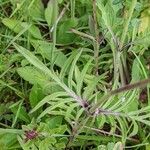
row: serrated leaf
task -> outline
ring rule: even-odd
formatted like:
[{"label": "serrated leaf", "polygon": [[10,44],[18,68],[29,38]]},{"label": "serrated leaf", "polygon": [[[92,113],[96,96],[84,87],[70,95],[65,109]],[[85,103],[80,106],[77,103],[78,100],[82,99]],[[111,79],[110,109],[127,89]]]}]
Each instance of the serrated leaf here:
[{"label": "serrated leaf", "polygon": [[25,67],[18,68],[17,71],[20,76],[25,80],[29,82],[31,84],[37,84],[41,86],[39,87],[41,87],[44,94],[50,94],[57,91],[62,91],[62,89],[59,85],[58,86],[56,82],[51,81],[51,79],[46,76],[47,75],[38,70],[34,67],[29,66],[25,66]]},{"label": "serrated leaf", "polygon": [[79,102],[81,101],[77,101],[79,100],[75,97],[73,97],[77,95],[72,90],[66,86],[64,82],[62,82],[58,76],[45,65],[44,65],[42,61],[41,61],[34,55],[29,51],[22,47],[14,43],[15,44],[13,44],[17,51],[21,53],[27,60],[37,68],[47,75],[47,76],[51,78],[61,87],[65,90],[68,94],[69,95],[74,98],[74,100]]}]

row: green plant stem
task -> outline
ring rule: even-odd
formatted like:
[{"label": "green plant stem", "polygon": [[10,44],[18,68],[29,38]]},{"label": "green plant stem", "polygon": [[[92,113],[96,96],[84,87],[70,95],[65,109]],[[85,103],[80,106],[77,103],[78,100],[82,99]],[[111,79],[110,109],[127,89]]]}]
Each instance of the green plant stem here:
[{"label": "green plant stem", "polygon": [[86,38],[92,40],[94,43],[95,39],[93,36],[87,34],[74,29],[71,29],[71,33],[72,31],[73,33],[78,35],[84,38]]},{"label": "green plant stem", "polygon": [[111,45],[113,53],[114,65],[114,87],[112,88],[117,88],[117,85],[119,81],[119,75],[120,75],[122,86],[126,85],[124,84],[125,82],[123,69],[123,65],[122,67],[120,56],[121,58],[121,53],[119,49],[119,44],[117,38],[114,34],[114,33],[109,25],[106,27],[108,27],[108,31],[109,31],[112,37],[112,41],[113,41]]},{"label": "green plant stem", "polygon": [[127,16],[126,15],[126,20],[124,24],[124,28],[122,34],[122,36],[120,42],[120,48],[121,50],[123,46],[125,41],[128,30],[128,27],[132,17],[133,13],[134,10],[137,2],[137,0],[132,0],[132,3]]},{"label": "green plant stem", "polygon": [[57,24],[55,22],[54,26],[53,35],[53,39],[52,37],[53,41],[53,47],[51,53],[51,60],[52,60],[51,64],[51,68],[52,70],[54,63],[53,65],[54,61],[54,54],[56,43],[56,39],[57,33],[56,35],[57,29]]},{"label": "green plant stem", "polygon": [[[56,21],[56,24],[58,24],[58,23],[61,19],[65,13],[68,8],[70,3],[68,2],[61,12]],[[50,31],[52,32],[54,28],[54,26],[53,26]]]},{"label": "green plant stem", "polygon": [[85,103],[85,102],[80,96],[76,95],[76,94],[72,89],[68,88],[68,86],[63,82],[61,80],[55,73],[46,66],[35,56],[30,52],[24,48],[14,43],[13,44],[17,51],[21,53],[27,60],[37,68],[41,70],[44,73],[51,78],[61,87],[67,92],[69,96],[71,96],[79,105],[80,103],[80,106],[84,107]]},{"label": "green plant stem", "polygon": [[119,78],[119,66],[120,56],[120,52],[116,50],[116,47],[115,49],[114,44],[111,44],[112,49],[113,53],[113,57],[114,69],[114,81],[113,88],[111,89],[116,89],[118,84]]},{"label": "green plant stem", "polygon": [[75,0],[70,0],[71,8],[71,18],[73,19],[75,16]]},{"label": "green plant stem", "polygon": [[[131,6],[129,10],[128,14],[125,19],[127,21],[125,21],[123,30],[120,42],[119,49],[121,50],[123,48],[127,34],[128,30],[129,24],[131,20],[133,13],[134,10],[137,2],[137,0],[132,0]],[[121,59],[120,63],[122,66],[120,69],[120,73],[122,84],[123,87],[125,85],[125,81],[124,77],[125,75],[127,79],[128,77],[128,72],[126,58],[126,53],[127,52],[123,51],[120,59]]]},{"label": "green plant stem", "polygon": [[100,48],[99,43],[99,34],[97,21],[96,12],[96,0],[93,0],[93,17],[94,23],[95,37],[96,41],[93,41],[94,48],[94,52],[95,64],[95,73],[98,77],[99,72],[98,74],[99,66],[99,46]]},{"label": "green plant stem", "polygon": [[77,119],[76,121],[72,128],[72,133],[71,137],[68,142],[66,146],[66,148],[70,147],[72,142],[74,139],[75,138],[76,138],[80,135],[80,131],[82,131],[82,128],[83,130],[85,124],[87,123],[90,118],[91,117],[85,116],[83,120],[82,122],[81,120],[80,124]]},{"label": "green plant stem", "polygon": [[125,81],[123,67],[121,61],[121,53],[119,49],[119,45],[117,39],[111,29],[110,27],[109,32],[111,33],[113,42],[110,43],[112,43],[111,46],[113,53],[114,70],[114,82],[113,89],[116,89],[118,85],[119,80],[119,76],[120,76],[121,82],[123,87],[124,85],[125,87]]},{"label": "green plant stem", "polygon": [[[135,56],[137,59],[140,65],[142,71],[145,78],[148,78],[148,76],[142,63],[139,58],[134,51],[131,51]],[[147,90],[148,100],[148,105],[150,105],[150,91],[149,86],[147,86]]]},{"label": "green plant stem", "polygon": [[130,90],[144,86],[150,83],[150,79],[146,79],[132,84],[127,85],[118,89],[112,91],[102,97],[99,101],[99,102],[96,103],[90,110],[91,113],[95,112],[97,108],[98,109],[99,108],[101,104],[106,102],[108,99],[109,98],[114,95],[116,95],[122,92],[129,91]]},{"label": "green plant stem", "polygon": [[[103,130],[98,129],[86,126],[83,127],[93,131],[98,132],[102,134],[105,134],[109,136],[114,136],[120,138],[122,138],[122,136],[117,134],[108,132]],[[137,143],[141,142],[140,141],[136,139],[131,138],[127,138],[127,140]]]},{"label": "green plant stem", "polygon": [[69,6],[69,1],[67,4],[63,9],[58,17],[57,16],[57,12],[55,11],[58,11],[58,4],[55,0],[55,4],[54,4],[56,9],[55,10],[54,14],[55,22],[53,26],[50,31],[51,32],[53,32],[53,51],[52,49],[51,54],[52,61],[51,65],[52,63],[51,68],[53,67],[54,60],[53,56],[55,49],[56,44],[57,30],[57,25],[58,23],[61,19],[65,13]]},{"label": "green plant stem", "polygon": [[[126,67],[126,61],[124,61],[125,59],[122,60],[121,57],[122,56],[120,52],[117,53],[120,53],[119,62],[119,70],[121,82],[121,85],[122,87],[126,85],[126,77],[124,71],[124,67],[125,69],[124,65],[124,63]],[[126,58],[125,56],[124,58]],[[123,61],[123,62],[122,63],[122,61]]]},{"label": "green plant stem", "polygon": [[54,59],[54,55],[56,43],[56,37],[57,33],[56,35],[57,31],[57,19],[58,15],[57,17],[58,11],[58,4],[57,0],[54,0],[54,6],[53,10],[54,8],[54,13],[53,17],[54,21],[53,32],[52,37],[53,43],[53,47],[51,53],[51,70],[53,67]]},{"label": "green plant stem", "polygon": [[[123,52],[123,55],[120,55],[124,57],[124,59],[122,59],[122,57],[121,57],[121,64],[122,64],[122,68],[123,68],[123,73],[125,77],[125,79],[124,79],[125,83],[124,84],[126,84],[126,81],[127,81],[128,84],[130,79],[129,78],[131,78],[129,77],[129,71],[128,70],[127,62],[126,61],[127,60],[127,53]],[[126,80],[126,81],[125,80]]]},{"label": "green plant stem", "polygon": [[[120,68],[123,66],[119,65],[120,63],[120,58],[119,45],[118,40],[112,29],[112,25],[110,24],[109,19],[106,8],[101,1],[97,1],[97,5],[100,10],[101,10],[102,14],[102,19],[103,19],[106,26],[112,38],[112,40],[110,40],[111,46],[113,52],[114,66],[114,87],[116,88],[117,85],[119,81],[118,82],[119,78],[119,73],[121,74],[121,78],[123,76],[123,72],[120,72],[124,69]],[[123,77],[122,80],[123,82]]]}]

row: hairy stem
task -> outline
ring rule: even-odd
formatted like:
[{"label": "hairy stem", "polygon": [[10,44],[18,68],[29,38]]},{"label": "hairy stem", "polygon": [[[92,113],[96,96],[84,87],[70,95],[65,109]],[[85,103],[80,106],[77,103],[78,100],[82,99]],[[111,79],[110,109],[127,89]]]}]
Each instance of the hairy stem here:
[{"label": "hairy stem", "polygon": [[75,0],[70,0],[71,8],[71,18],[73,19],[75,16]]},{"label": "hairy stem", "polygon": [[92,113],[96,111],[102,103],[106,102],[108,99],[109,98],[114,95],[118,94],[122,92],[128,91],[133,89],[147,85],[149,82],[150,84],[150,79],[146,79],[132,84],[129,84],[125,86],[118,89],[114,90],[110,92],[106,95],[103,96],[99,101],[100,102],[97,102],[92,108],[91,106],[90,112]]},{"label": "hairy stem", "polygon": [[132,0],[132,3],[127,16],[126,15],[126,20],[124,24],[124,28],[122,34],[122,36],[120,42],[120,48],[121,50],[123,46],[125,41],[128,30],[128,27],[132,17],[133,13],[134,10],[137,2],[137,0]]},{"label": "hairy stem", "polygon": [[[84,126],[84,128],[89,129],[93,131],[98,132],[102,134],[105,134],[109,136],[113,136],[117,137],[122,138],[122,136],[114,133],[109,132],[95,128],[90,127],[86,126]],[[139,143],[140,141],[136,139],[132,138],[128,138],[126,139],[136,143]]]},{"label": "hairy stem", "polygon": [[95,64],[95,74],[98,75],[99,63],[98,65],[99,53],[99,34],[97,22],[96,11],[96,0],[93,0],[93,17],[94,23],[95,37],[96,41],[93,41],[94,49]]},{"label": "hairy stem", "polygon": [[58,15],[57,17],[58,11],[58,4],[57,0],[55,0],[54,3],[54,16],[53,17],[55,21],[54,24],[53,28],[54,27],[52,36],[53,42],[53,47],[51,53],[51,68],[53,68],[54,58],[54,54],[56,43],[56,38],[57,26],[57,22],[56,22]]},{"label": "hairy stem", "polygon": [[87,34],[74,29],[71,29],[71,32],[80,36],[84,38],[91,39],[89,40],[95,41],[95,38],[92,36]]},{"label": "hairy stem", "polygon": [[[124,28],[122,34],[122,36],[120,42],[119,49],[121,50],[123,48],[127,34],[128,30],[129,24],[131,20],[133,13],[134,10],[137,2],[137,0],[132,0],[131,6],[129,10],[128,14],[125,19],[126,20],[124,24]],[[125,73],[126,78],[128,78],[128,72],[126,58],[126,53],[124,50],[121,56],[122,71],[120,71],[121,75]],[[122,82],[123,87],[125,84],[123,81],[124,80],[121,76]]]}]

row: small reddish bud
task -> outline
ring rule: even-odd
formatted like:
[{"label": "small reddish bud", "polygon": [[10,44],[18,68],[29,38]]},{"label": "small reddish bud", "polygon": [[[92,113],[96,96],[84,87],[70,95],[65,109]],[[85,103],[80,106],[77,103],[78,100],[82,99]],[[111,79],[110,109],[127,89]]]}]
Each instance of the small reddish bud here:
[{"label": "small reddish bud", "polygon": [[38,133],[34,130],[28,130],[30,131],[25,131],[25,133],[26,141],[34,139],[38,136]]}]

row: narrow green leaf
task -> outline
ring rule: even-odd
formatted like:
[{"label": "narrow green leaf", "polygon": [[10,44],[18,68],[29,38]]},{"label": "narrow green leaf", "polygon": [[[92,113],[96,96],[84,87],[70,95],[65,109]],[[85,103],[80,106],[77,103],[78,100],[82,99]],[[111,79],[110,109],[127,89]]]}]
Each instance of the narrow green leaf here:
[{"label": "narrow green leaf", "polygon": [[73,76],[76,64],[78,60],[81,55],[82,51],[82,49],[81,49],[74,59],[71,65],[71,67],[69,72],[68,81],[68,87],[72,89],[72,86]]},{"label": "narrow green leaf", "polygon": [[65,92],[57,92],[55,93],[54,93],[50,95],[47,96],[38,103],[30,112],[31,113],[33,113],[34,112],[45,104],[52,100],[57,100],[55,99],[61,96],[64,97],[62,96],[67,96],[67,93]]},{"label": "narrow green leaf", "polygon": [[77,94],[81,96],[81,90],[83,86],[83,81],[88,70],[89,70],[89,66],[90,66],[93,59],[90,59],[87,63],[87,65],[86,63],[79,77],[76,82],[77,82],[77,89],[76,87],[77,91]]},{"label": "narrow green leaf", "polygon": [[19,108],[19,113],[18,115],[18,105],[20,104],[20,101],[15,103],[9,107],[16,117],[17,114],[17,118],[19,118],[21,120],[27,122],[25,123],[30,123],[30,118],[26,111],[25,107],[23,106],[19,106],[20,107],[22,108]]},{"label": "narrow green leaf", "polygon": [[133,121],[133,129],[129,136],[130,137],[135,136],[138,132],[138,127],[139,129],[137,122],[135,120],[131,120]]},{"label": "narrow green leaf", "polygon": [[58,6],[57,2],[58,4],[57,0],[50,0],[48,3],[47,8],[45,10],[45,18],[49,26],[50,26],[56,23],[56,21],[58,14]]}]

